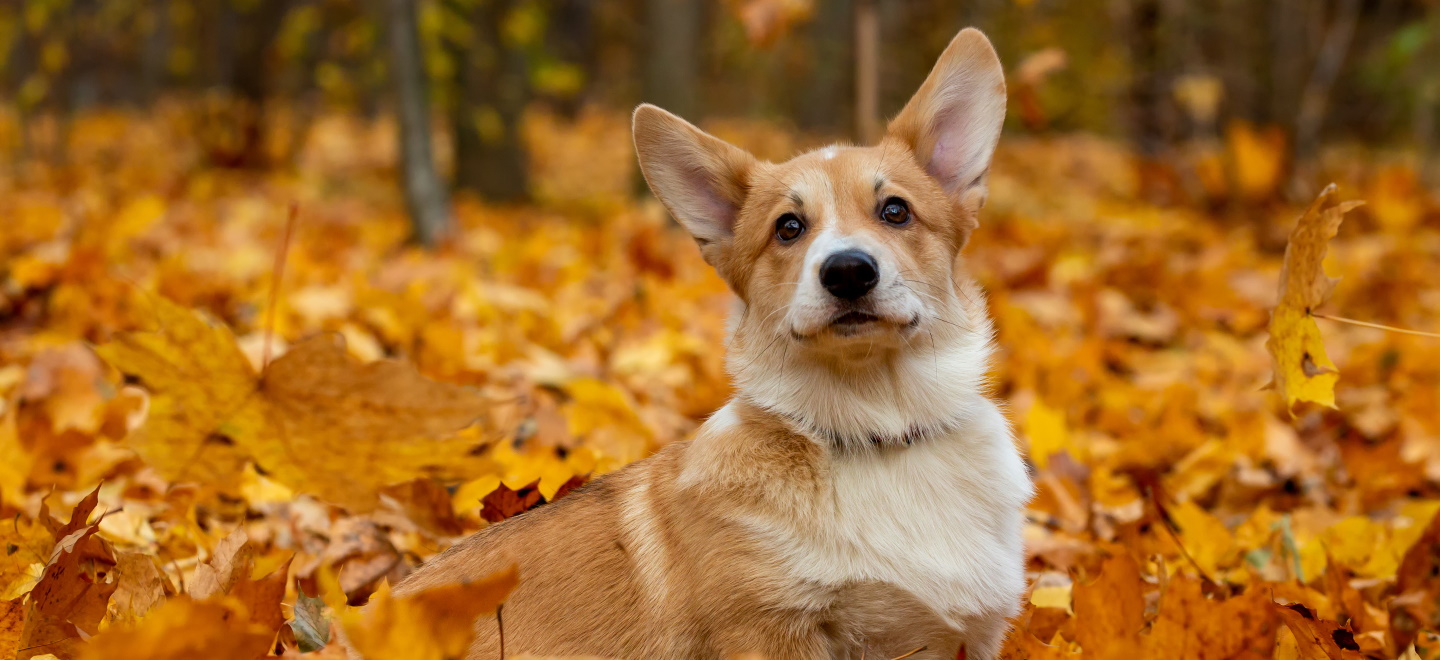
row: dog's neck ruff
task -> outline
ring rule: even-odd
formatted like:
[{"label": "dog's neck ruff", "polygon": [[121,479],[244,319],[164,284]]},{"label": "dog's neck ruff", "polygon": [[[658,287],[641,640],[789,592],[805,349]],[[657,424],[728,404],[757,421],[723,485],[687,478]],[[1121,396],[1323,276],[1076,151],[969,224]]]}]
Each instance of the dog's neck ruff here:
[{"label": "dog's neck ruff", "polygon": [[767,351],[765,360],[756,361],[732,354],[731,363],[737,398],[779,417],[800,432],[833,449],[860,454],[879,448],[912,446],[937,438],[965,425],[974,414],[974,407],[985,391],[992,347],[990,322],[978,313],[972,326],[961,332],[946,332],[937,343],[914,341],[884,364],[861,367],[848,371],[821,364],[797,351]]}]

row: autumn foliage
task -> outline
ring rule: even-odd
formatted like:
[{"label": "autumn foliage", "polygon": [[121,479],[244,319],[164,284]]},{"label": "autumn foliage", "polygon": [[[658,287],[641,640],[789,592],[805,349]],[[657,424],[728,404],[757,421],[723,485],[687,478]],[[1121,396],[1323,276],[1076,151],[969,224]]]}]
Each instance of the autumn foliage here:
[{"label": "autumn foliage", "polygon": [[[69,164],[16,166],[0,183],[0,539],[0,656],[111,659],[343,657],[342,637],[373,658],[454,659],[469,642],[469,620],[492,615],[522,575],[510,572],[396,599],[388,586],[465,534],[548,501],[689,434],[729,395],[721,360],[730,295],[654,202],[632,198],[633,166],[623,117],[587,112],[577,123],[532,116],[527,132],[537,165],[537,204],[498,208],[460,199],[457,233],[433,253],[409,245],[386,126],[326,116],[295,172],[218,172],[199,167],[161,111],[152,118],[103,113],[79,118]],[[1007,658],[1440,658],[1440,339],[1334,322],[1336,316],[1427,332],[1440,328],[1440,201],[1420,188],[1409,168],[1374,157],[1322,159],[1316,182],[1338,182],[1309,205],[1288,203],[1280,149],[1239,126],[1215,149],[1184,154],[1170,174],[1139,166],[1123,148],[1087,137],[1002,141],[987,206],[967,258],[987,290],[1001,349],[993,379],[1032,462],[1038,489],[1026,529],[1033,589],[1005,652]],[[715,125],[716,132],[774,158],[789,152],[767,127]],[[1145,192],[1161,174],[1195,184],[1160,200]]]}]

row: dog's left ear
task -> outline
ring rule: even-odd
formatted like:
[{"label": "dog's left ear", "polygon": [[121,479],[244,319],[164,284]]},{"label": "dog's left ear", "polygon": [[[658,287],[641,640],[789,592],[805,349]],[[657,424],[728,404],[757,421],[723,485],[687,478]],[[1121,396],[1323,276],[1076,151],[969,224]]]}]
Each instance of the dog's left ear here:
[{"label": "dog's left ear", "polygon": [[1006,106],[1006,93],[1003,69],[991,43],[978,29],[965,28],[951,41],[920,88],[887,128],[887,138],[897,140],[911,148],[922,166],[937,180],[956,202],[976,210],[983,203],[985,191],[984,181],[1003,123]]}]

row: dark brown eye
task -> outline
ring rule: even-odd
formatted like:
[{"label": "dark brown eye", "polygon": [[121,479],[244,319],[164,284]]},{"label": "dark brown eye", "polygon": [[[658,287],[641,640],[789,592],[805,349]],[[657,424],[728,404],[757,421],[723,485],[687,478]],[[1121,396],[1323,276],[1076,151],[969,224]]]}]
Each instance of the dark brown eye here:
[{"label": "dark brown eye", "polygon": [[886,222],[895,225],[903,225],[907,223],[911,217],[908,205],[904,200],[896,197],[891,197],[886,200],[880,211],[880,218]]},{"label": "dark brown eye", "polygon": [[775,229],[775,234],[778,240],[784,243],[792,242],[804,233],[805,229],[804,223],[794,213],[786,213],[779,217],[776,222]]}]

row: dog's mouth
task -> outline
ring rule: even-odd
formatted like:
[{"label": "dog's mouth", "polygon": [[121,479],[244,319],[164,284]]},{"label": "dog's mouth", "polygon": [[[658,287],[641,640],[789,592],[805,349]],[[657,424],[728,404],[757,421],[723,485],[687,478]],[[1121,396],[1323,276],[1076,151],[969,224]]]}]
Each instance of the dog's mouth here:
[{"label": "dog's mouth", "polygon": [[840,327],[857,327],[882,320],[878,316],[864,312],[858,311],[848,311],[838,316],[831,320],[830,325]]}]

